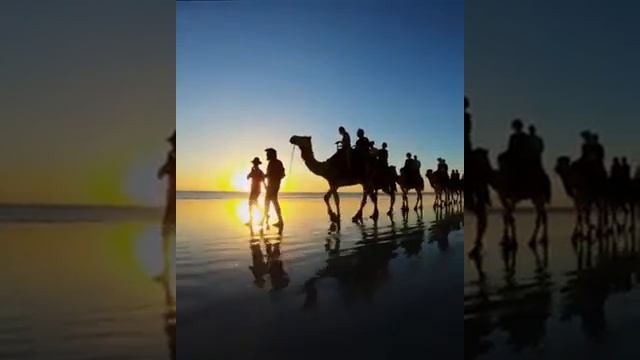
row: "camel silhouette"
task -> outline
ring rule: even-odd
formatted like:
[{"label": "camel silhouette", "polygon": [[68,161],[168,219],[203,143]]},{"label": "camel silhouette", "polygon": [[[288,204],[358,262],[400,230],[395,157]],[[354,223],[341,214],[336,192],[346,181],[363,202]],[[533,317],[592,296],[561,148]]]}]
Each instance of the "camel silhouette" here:
[{"label": "camel silhouette", "polygon": [[[571,162],[569,156],[562,156],[557,159],[555,170],[562,182],[566,194],[573,200],[576,213],[576,223],[574,229],[574,234],[582,231],[583,225],[590,229],[595,228],[591,223],[591,215],[593,208],[597,210],[598,231],[606,228],[609,222],[609,216],[613,217],[611,221],[619,226],[623,226],[629,218],[633,221],[635,212],[634,182],[620,183],[611,177],[607,177],[606,172],[595,177],[579,160]],[[622,224],[618,221],[617,212],[622,209],[624,220]]]},{"label": "camel silhouette", "polygon": [[409,208],[408,199],[408,194],[410,190],[416,190],[417,195],[417,199],[414,208],[416,211],[423,208],[423,198],[422,193],[424,189],[424,180],[420,174],[414,179],[410,179],[410,174],[407,176],[406,172],[397,177],[397,182],[401,189],[402,193],[402,209],[405,210]]},{"label": "camel silhouette", "polygon": [[[521,174],[515,174],[501,169],[495,170],[486,169],[489,173],[489,184],[496,192],[503,207],[503,215],[504,229],[502,246],[513,247],[517,246],[516,235],[516,226],[514,213],[518,203],[524,200],[531,200],[535,208],[536,214],[535,227],[529,242],[531,246],[535,245],[538,238],[538,233],[542,227],[542,238],[539,240],[546,245],[548,238],[546,204],[550,202],[551,194],[551,187],[548,175],[542,170],[524,176]],[[487,158],[485,159],[476,160],[480,163],[490,167],[490,163],[488,157],[488,152],[475,153]]]},{"label": "camel silhouette", "polygon": [[576,213],[576,222],[573,233],[582,232],[582,227],[585,222],[588,228],[592,227],[590,220],[592,208],[595,207],[598,209],[598,223],[602,224],[603,219],[604,191],[598,186],[592,177],[587,177],[582,173],[580,163],[576,161],[572,162],[570,158],[566,156],[562,156],[557,159],[555,168],[555,172],[559,175],[566,193],[573,200]]},{"label": "camel silhouette", "polygon": [[429,181],[429,182],[435,193],[434,207],[442,207],[446,206],[450,204],[450,194],[449,187],[450,185],[449,180],[450,180],[449,176],[446,172],[439,170],[433,171],[432,169],[428,169],[425,175]]},{"label": "camel silhouette", "polygon": [[[300,148],[303,161],[311,172],[326,179],[329,185],[329,189],[324,197],[328,213],[332,222],[340,222],[340,203],[338,189],[345,186],[361,185],[363,189],[363,196],[359,210],[351,219],[355,222],[361,222],[363,209],[369,196],[374,204],[374,210],[371,216],[373,220],[378,220],[377,190],[381,190],[390,195],[392,200],[388,214],[392,213],[395,196],[395,169],[388,169],[388,171],[377,171],[373,157],[369,159],[360,159],[363,166],[357,167],[357,159],[353,159],[352,168],[345,172],[344,163],[337,153],[325,161],[318,161],[314,155],[310,136],[291,136],[290,143]],[[333,196],[336,208],[336,212],[331,208],[330,197]]]}]

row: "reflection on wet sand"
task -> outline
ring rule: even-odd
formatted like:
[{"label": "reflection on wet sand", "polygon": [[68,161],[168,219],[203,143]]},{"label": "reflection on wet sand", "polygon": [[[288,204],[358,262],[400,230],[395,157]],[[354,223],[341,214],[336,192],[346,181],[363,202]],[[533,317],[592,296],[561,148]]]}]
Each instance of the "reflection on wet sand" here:
[{"label": "reflection on wet sand", "polygon": [[[472,359],[485,355],[489,356],[503,346],[509,348],[513,356],[528,349],[542,351],[546,342],[553,340],[546,337],[555,306],[555,321],[568,322],[579,319],[582,332],[587,340],[603,339],[607,329],[606,303],[615,294],[624,294],[637,289],[640,279],[640,258],[636,249],[635,235],[632,229],[598,231],[593,229],[583,233],[574,233],[570,239],[575,259],[575,269],[552,276],[549,272],[549,250],[547,245],[531,246],[526,249],[503,247],[501,255],[503,272],[501,277],[486,275],[482,256],[471,257],[476,274],[475,279],[466,278],[464,307],[465,329],[465,358]],[[533,276],[527,277],[518,276],[518,271],[528,270],[516,265],[517,251],[526,252],[532,261]],[[499,333],[505,333],[507,337],[506,344],[498,343]]]},{"label": "reflection on wet sand", "polygon": [[[271,283],[271,290],[279,290],[287,287],[289,283],[289,277],[284,268],[284,265],[280,257],[281,253],[282,233],[283,226],[276,235],[266,235],[262,229],[256,233],[252,225],[251,228],[250,248],[251,250],[252,264],[249,268],[254,276],[254,284],[258,287],[262,288],[265,284],[265,276],[269,275]],[[262,250],[262,245],[265,246],[266,258]]]},{"label": "reflection on wet sand", "polygon": [[[389,262],[398,256],[396,250],[402,248],[407,258],[415,256],[421,252],[425,237],[426,228],[423,219],[423,209],[415,210],[416,220],[413,224],[409,224],[409,209],[402,209],[402,224],[399,228],[392,219],[390,225],[379,227],[377,220],[370,226],[360,225],[360,239],[351,248],[341,248],[341,239],[339,233],[330,232],[326,240],[325,247],[328,257],[325,266],[318,270],[315,275],[305,281],[303,288],[305,295],[303,310],[317,307],[318,291],[315,285],[321,278],[333,278],[338,280],[341,298],[348,305],[361,299],[371,303],[376,292],[389,278]],[[436,241],[440,244],[448,243],[448,234],[452,231],[461,229],[463,216],[460,208],[448,207],[441,210],[440,215],[432,222],[428,230],[432,236],[431,242]],[[447,245],[438,246],[441,251],[447,250]]]},{"label": "reflection on wet sand", "polygon": [[164,225],[162,231],[163,267],[160,275],[156,279],[162,286],[164,293],[166,309],[164,315],[165,332],[168,339],[169,354],[171,359],[176,359],[176,308],[175,283],[175,274],[172,270],[173,268],[172,264],[174,259],[176,230],[175,225]]},{"label": "reflection on wet sand", "polygon": [[[258,226],[248,227],[237,209],[240,204],[246,209],[246,201],[234,197],[197,200],[178,200],[180,219],[177,249],[178,289],[180,293],[181,351],[186,358],[247,358],[264,353],[281,358],[303,358],[310,347],[331,359],[331,349],[323,345],[330,342],[337,348],[359,349],[362,356],[373,358],[400,345],[428,344],[432,352],[462,353],[460,347],[449,346],[462,336],[462,326],[451,326],[450,321],[460,309],[459,284],[462,279],[460,261],[463,255],[463,229],[440,225],[455,215],[451,209],[436,220],[430,205],[425,207],[424,214],[410,210],[402,216],[399,210],[393,220],[386,216],[356,224],[347,219],[332,229],[325,215],[325,204],[318,198],[304,195],[282,201],[285,228],[280,235],[275,227]],[[344,196],[341,202],[344,212],[358,211],[361,196]],[[429,243],[431,225],[441,236],[440,242],[449,241],[447,251],[439,251],[436,241]],[[406,325],[392,333],[387,330],[401,322]],[[452,328],[446,335],[440,333],[445,326]],[[434,198],[427,194],[425,205]],[[372,335],[372,329],[385,329]],[[379,206],[386,206],[384,197]]]}]

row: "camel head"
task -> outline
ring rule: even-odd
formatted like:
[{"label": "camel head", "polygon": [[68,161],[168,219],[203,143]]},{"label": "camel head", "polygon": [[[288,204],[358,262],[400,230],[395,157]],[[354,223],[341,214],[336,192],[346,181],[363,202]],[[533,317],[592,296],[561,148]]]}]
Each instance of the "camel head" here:
[{"label": "camel head", "polygon": [[426,175],[427,178],[431,180],[431,179],[433,175],[433,171],[432,169],[428,169],[425,175]]},{"label": "camel head", "polygon": [[305,151],[309,151],[312,149],[311,138],[310,136],[297,136],[295,135],[290,138],[290,143],[297,146],[302,150]]},{"label": "camel head", "polygon": [[567,156],[562,156],[557,159],[557,160],[555,168],[556,173],[562,176],[567,175],[571,167],[571,162],[569,157]]}]

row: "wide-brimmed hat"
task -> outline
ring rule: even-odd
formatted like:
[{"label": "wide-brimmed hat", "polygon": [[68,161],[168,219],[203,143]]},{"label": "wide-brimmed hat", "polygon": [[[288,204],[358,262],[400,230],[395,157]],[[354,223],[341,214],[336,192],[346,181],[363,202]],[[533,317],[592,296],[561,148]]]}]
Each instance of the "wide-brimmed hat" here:
[{"label": "wide-brimmed hat", "polygon": [[261,165],[259,164],[263,164],[262,163],[258,157],[255,157],[251,162],[251,163]]}]

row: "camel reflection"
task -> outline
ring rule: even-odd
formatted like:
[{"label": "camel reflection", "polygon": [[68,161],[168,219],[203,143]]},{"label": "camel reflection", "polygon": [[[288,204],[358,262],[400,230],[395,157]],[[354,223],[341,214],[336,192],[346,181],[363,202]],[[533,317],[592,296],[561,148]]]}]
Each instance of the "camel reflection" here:
[{"label": "camel reflection", "polygon": [[[503,278],[499,285],[492,287],[484,270],[483,257],[479,256],[472,258],[478,276],[476,280],[465,283],[465,357],[471,359],[490,352],[496,344],[492,343],[492,338],[499,330],[508,334],[508,344],[515,353],[540,347],[546,335],[546,325],[552,311],[554,284],[548,271],[549,258],[547,245],[529,247],[533,261],[533,275],[527,278],[519,277],[517,273],[526,270],[517,267],[518,252],[516,248],[507,247],[502,249]],[[588,339],[601,339],[607,332],[606,302],[615,294],[629,292],[640,283],[640,257],[638,253],[634,230],[606,231],[595,228],[582,232],[574,233],[571,237],[575,258],[575,269],[565,274],[565,282],[559,290],[560,300],[559,305],[560,320],[568,322],[578,319],[583,333]]]},{"label": "camel reflection", "polygon": [[[317,271],[314,276],[305,281],[303,288],[305,296],[303,309],[310,309],[317,306],[318,296],[318,283],[321,279],[328,278],[336,279],[341,285],[337,288],[344,302],[348,305],[358,301],[372,302],[377,291],[389,280],[389,265],[392,259],[398,257],[398,252],[401,248],[407,258],[417,255],[423,250],[423,244],[427,236],[425,224],[423,220],[423,212],[419,209],[415,211],[414,218],[410,221],[410,210],[402,209],[402,222],[399,226],[393,221],[388,225],[379,227],[376,221],[371,226],[359,225],[360,239],[350,247],[344,248],[344,243],[339,233],[330,233],[326,239],[325,247],[328,257],[325,266]],[[432,223],[437,229],[441,229],[447,234],[457,228],[441,223],[452,224],[461,221],[462,217],[461,208],[458,213],[445,215]]]},{"label": "camel reflection", "polygon": [[594,238],[591,230],[584,234],[580,233],[573,236],[574,253],[576,257],[576,270],[566,274],[567,278],[566,284],[562,289],[563,297],[561,314],[563,320],[569,321],[576,317],[580,318],[582,331],[589,338],[600,338],[606,331],[605,303],[612,294],[631,291],[634,285],[638,284],[640,277],[640,258],[636,250],[634,231],[626,229],[619,232],[597,232],[598,236]]},{"label": "camel reflection", "polygon": [[471,260],[474,264],[478,274],[478,279],[465,284],[465,303],[464,307],[465,335],[465,358],[473,359],[482,354],[489,353],[495,345],[489,338],[497,330],[504,332],[508,335],[507,343],[514,353],[519,353],[528,348],[536,348],[541,345],[546,335],[546,324],[551,314],[552,302],[552,283],[547,269],[548,265],[548,251],[545,244],[541,253],[536,245],[530,248],[536,264],[533,277],[521,279],[517,277],[517,263],[518,249],[511,247],[503,247],[501,255],[503,270],[503,280],[502,285],[490,288],[488,279],[483,267],[483,256],[475,256]]}]

